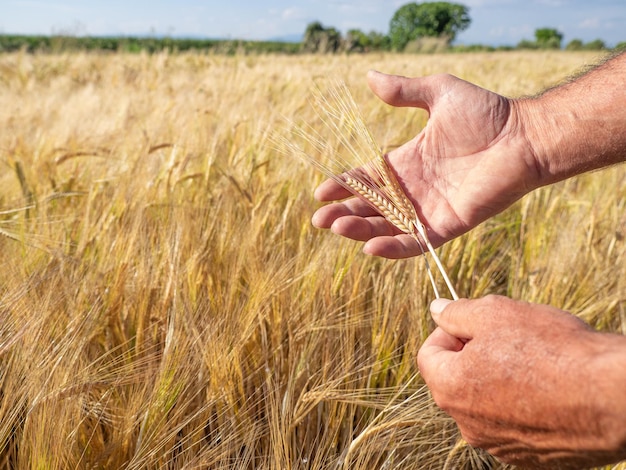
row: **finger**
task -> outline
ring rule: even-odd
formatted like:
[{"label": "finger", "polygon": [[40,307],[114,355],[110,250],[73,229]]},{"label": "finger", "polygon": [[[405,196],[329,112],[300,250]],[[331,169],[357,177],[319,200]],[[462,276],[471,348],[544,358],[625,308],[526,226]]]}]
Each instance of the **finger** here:
[{"label": "finger", "polygon": [[444,330],[438,327],[431,334],[422,345],[422,349],[426,349],[426,353],[436,354],[442,352],[448,351],[449,352],[458,352],[462,350],[465,344],[465,343],[454,336],[449,334]]},{"label": "finger", "polygon": [[369,86],[378,97],[389,105],[400,107],[418,107],[424,109],[429,110],[433,100],[430,77],[411,78],[395,75],[389,75],[374,71],[369,71],[367,77]]},{"label": "finger", "polygon": [[379,216],[378,212],[365,202],[357,198],[353,198],[340,203],[329,204],[318,209],[312,216],[312,223],[315,227],[322,228],[330,228],[334,222],[340,218],[350,216],[356,216],[361,218]]},{"label": "finger", "polygon": [[479,312],[471,306],[478,301],[474,300],[460,299],[454,302],[446,299],[437,299],[431,303],[430,310],[434,321],[440,328],[449,334],[463,341],[469,340],[474,337],[476,330],[476,325],[480,323]]},{"label": "finger", "polygon": [[454,336],[449,334],[440,328],[436,328],[426,340],[418,352],[417,362],[420,372],[425,381],[430,384],[434,379],[447,377],[447,373],[444,369],[453,359],[454,354],[463,349],[464,343]]},{"label": "finger", "polygon": [[371,239],[363,246],[363,252],[370,255],[384,257],[390,259],[402,259],[417,256],[422,254],[418,244],[412,236],[405,234],[401,234],[393,236],[379,236]]},{"label": "finger", "polygon": [[316,200],[323,201],[332,201],[344,199],[352,196],[352,193],[350,192],[338,183],[332,179],[328,179],[323,182],[315,189],[314,196]]},{"label": "finger", "polygon": [[375,237],[390,236],[400,233],[388,221],[381,216],[368,217],[352,216],[345,216],[335,220],[330,227],[333,233],[358,241],[367,241]]}]

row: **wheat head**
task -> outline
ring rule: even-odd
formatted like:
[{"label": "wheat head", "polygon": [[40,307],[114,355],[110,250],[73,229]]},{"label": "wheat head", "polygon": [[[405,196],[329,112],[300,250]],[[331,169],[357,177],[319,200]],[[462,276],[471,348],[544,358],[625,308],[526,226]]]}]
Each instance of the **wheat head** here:
[{"label": "wheat head", "polygon": [[[318,83],[313,94],[312,104],[322,122],[331,132],[339,144],[338,148],[332,148],[328,140],[309,123],[298,124],[291,122],[292,135],[296,138],[279,137],[275,139],[281,151],[298,156],[368,204],[390,223],[404,233],[411,235],[418,245],[422,253],[430,253],[453,299],[459,298],[441,262],[428,238],[425,226],[419,218],[414,206],[398,181],[384,154],[376,142],[345,83],[339,81],[335,81],[324,87]],[[424,258],[435,296],[439,299],[439,293],[428,261]],[[299,142],[312,146],[313,152],[307,151]]]}]

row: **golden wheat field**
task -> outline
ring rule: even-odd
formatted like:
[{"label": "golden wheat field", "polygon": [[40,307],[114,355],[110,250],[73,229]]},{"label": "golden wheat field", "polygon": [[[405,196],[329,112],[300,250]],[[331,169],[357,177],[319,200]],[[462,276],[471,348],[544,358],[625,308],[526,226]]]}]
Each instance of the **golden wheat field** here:
[{"label": "golden wheat field", "polygon": [[[101,468],[114,469],[482,469],[504,467],[487,455],[462,445],[454,422],[434,405],[417,371],[416,352],[433,327],[427,310],[433,294],[421,258],[397,261],[370,258],[360,252],[359,244],[313,228],[309,219],[317,206],[311,194],[323,177],[308,166],[275,151],[271,134],[280,132],[286,118],[319,122],[310,102],[311,80],[328,75],[346,82],[379,144],[390,149],[413,137],[426,123],[426,114],[419,110],[391,108],[376,99],[364,83],[368,69],[414,76],[446,71],[508,96],[529,95],[555,84],[599,58],[589,53],[543,52],[505,52],[458,55],[223,56],[194,54],[134,54],[0,55],[0,329],[0,468],[33,469]],[[507,211],[441,248],[439,254],[461,296],[474,297],[497,293],[567,309],[599,329],[626,333],[626,169],[623,165],[547,187],[526,196]]]}]

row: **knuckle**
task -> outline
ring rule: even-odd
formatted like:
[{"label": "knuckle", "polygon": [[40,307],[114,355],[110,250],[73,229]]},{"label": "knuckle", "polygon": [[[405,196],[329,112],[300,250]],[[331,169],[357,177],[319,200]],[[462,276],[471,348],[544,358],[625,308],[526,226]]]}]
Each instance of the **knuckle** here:
[{"label": "knuckle", "polygon": [[502,301],[502,297],[494,294],[489,294],[484,297],[483,297],[482,301],[486,306],[490,306],[491,307],[499,305]]}]

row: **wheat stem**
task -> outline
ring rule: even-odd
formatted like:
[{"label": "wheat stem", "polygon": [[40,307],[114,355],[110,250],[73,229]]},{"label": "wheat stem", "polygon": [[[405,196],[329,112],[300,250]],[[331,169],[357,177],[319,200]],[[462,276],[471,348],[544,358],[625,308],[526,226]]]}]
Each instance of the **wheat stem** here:
[{"label": "wheat stem", "polygon": [[[423,236],[424,241],[426,244],[427,248],[434,260],[436,265],[442,276],[451,295],[453,300],[458,300],[459,297],[444,267],[442,263],[430,241],[427,237]],[[426,233],[422,225],[422,233]],[[419,224],[415,223],[416,227]]]}]

